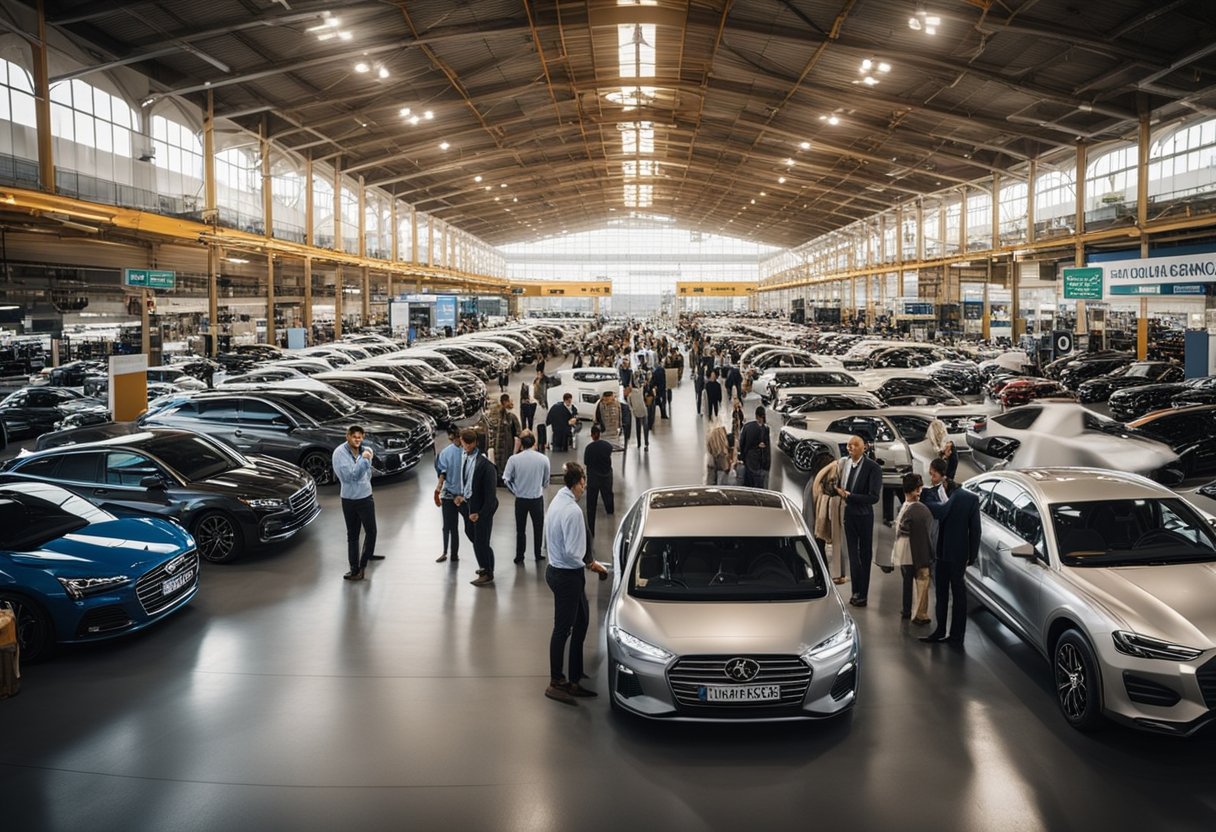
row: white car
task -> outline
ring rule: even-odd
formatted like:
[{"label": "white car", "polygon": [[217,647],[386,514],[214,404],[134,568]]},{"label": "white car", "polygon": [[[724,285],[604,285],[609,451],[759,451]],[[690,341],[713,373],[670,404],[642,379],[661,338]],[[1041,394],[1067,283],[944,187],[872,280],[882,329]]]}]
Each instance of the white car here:
[{"label": "white car", "polygon": [[585,367],[576,369],[561,369],[554,374],[559,380],[557,384],[549,387],[547,391],[547,399],[550,405],[560,402],[566,393],[571,393],[580,420],[593,420],[595,408],[604,392],[620,393],[620,375],[616,369],[609,367]]},{"label": "white car", "polygon": [[1173,484],[1182,479],[1182,467],[1178,455],[1166,444],[1131,434],[1124,425],[1095,413],[1080,404],[1070,403],[1031,403],[979,421],[967,431],[966,442],[972,452],[973,461],[982,470],[1069,466],[1111,468],[1143,475],[1162,483]]},{"label": "white car", "polygon": [[861,389],[863,385],[855,374],[841,369],[792,367],[776,367],[763,372],[752,384],[752,390],[759,395],[764,404],[772,402],[777,395],[777,391],[783,388],[828,388]]},{"label": "white car", "polygon": [[811,413],[787,423],[778,434],[777,447],[788,456],[799,471],[806,473],[817,471],[824,461],[839,459],[848,452],[844,450],[851,435],[860,435],[869,439],[873,445],[875,458],[883,469],[884,485],[900,487],[903,474],[913,472],[927,478],[929,462],[938,456],[937,450],[925,437],[933,418],[941,419],[957,451],[964,451],[967,425],[980,418],[985,418],[990,411],[984,404],[959,407],[922,408],[908,407],[892,407],[874,411],[830,411]]}]

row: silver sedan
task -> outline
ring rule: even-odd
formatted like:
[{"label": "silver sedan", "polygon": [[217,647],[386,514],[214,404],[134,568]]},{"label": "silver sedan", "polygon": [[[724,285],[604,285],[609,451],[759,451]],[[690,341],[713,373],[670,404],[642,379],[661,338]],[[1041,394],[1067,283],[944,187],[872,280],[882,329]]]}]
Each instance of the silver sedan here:
[{"label": "silver sedan", "polygon": [[858,680],[859,642],[855,626],[842,603],[796,506],[781,493],[752,488],[658,488],[643,493],[619,526],[613,549],[617,565],[607,618],[610,698],[613,708],[656,719],[699,721],[766,721],[825,718],[846,712],[854,705]]},{"label": "silver sedan", "polygon": [[1094,730],[1107,717],[1145,729],[1189,736],[1216,717],[1216,536],[1210,523],[1187,502],[1169,490],[1141,476],[1107,470],[1076,468],[1038,468],[996,472],[973,478],[964,486],[980,498],[983,531],[979,559],[967,569],[966,583],[973,596],[1050,660],[1058,704],[1067,722],[1078,730]]}]

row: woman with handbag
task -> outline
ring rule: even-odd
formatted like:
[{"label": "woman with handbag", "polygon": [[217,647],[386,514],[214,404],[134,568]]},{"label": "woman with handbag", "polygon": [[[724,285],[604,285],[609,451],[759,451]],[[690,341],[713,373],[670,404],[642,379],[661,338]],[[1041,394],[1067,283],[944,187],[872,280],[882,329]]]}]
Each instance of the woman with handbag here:
[{"label": "woman with handbag", "polygon": [[930,571],[933,555],[933,549],[931,533],[933,517],[929,510],[919,499],[923,481],[919,474],[910,473],[903,476],[903,488],[905,500],[896,522],[897,534],[892,556],[892,564],[900,568],[903,581],[901,619],[911,619],[914,624],[922,625],[930,623],[928,612]]}]

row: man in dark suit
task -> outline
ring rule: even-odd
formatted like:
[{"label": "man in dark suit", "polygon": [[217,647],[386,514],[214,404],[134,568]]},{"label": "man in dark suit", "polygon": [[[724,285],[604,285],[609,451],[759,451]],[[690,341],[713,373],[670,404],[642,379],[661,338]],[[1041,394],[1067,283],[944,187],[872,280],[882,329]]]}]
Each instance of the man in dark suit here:
[{"label": "man in dark suit", "polygon": [[586,489],[587,499],[586,512],[588,529],[593,537],[595,532],[595,520],[598,500],[602,497],[606,513],[611,517],[614,513],[614,503],[612,457],[613,449],[611,443],[602,439],[599,424],[593,424],[591,430],[591,440],[584,450],[584,466],[586,470]]},{"label": "man in dark suit", "polygon": [[477,577],[471,584],[481,587],[492,585],[494,578],[495,555],[490,544],[494,517],[498,506],[497,491],[498,471],[488,457],[478,451],[477,435],[474,430],[466,428],[461,434],[461,443],[465,454],[461,461],[462,485],[459,506],[464,522],[466,535],[472,543],[479,568]]},{"label": "man in dark suit", "polygon": [[849,604],[859,607],[866,607],[872,560],[874,514],[873,507],[880,499],[882,488],[882,472],[877,463],[865,455],[866,442],[861,436],[853,435],[847,443],[848,456],[839,463],[841,467],[837,494],[845,500],[843,523],[849,556],[854,591]]},{"label": "man in dark suit", "polygon": [[[934,631],[920,640],[928,643],[947,642],[961,647],[964,640],[966,625],[966,593],[964,577],[966,567],[975,561],[978,555],[982,528],[978,498],[970,491],[958,487],[944,503],[935,501],[925,503],[938,522],[936,569],[936,618]],[[953,611],[947,636],[947,614],[952,603]]]},{"label": "man in dark suit", "polygon": [[[661,414],[661,419],[668,419],[667,402],[667,392],[666,373],[664,368],[661,364],[657,364],[652,372],[652,385],[654,389],[655,400]],[[653,411],[650,415],[651,426],[653,429]]]},{"label": "man in dark suit", "polygon": [[573,433],[571,428],[576,420],[576,410],[572,402],[572,395],[568,393],[563,396],[563,401],[554,404],[547,413],[546,424],[549,428],[551,445],[554,451],[568,451]]}]

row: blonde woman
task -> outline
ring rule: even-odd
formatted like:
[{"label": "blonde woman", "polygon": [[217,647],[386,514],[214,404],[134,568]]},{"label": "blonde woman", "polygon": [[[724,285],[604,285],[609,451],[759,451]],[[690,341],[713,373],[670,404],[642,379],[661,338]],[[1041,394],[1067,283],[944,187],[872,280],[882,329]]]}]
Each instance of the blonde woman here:
[{"label": "blonde woman", "polygon": [[711,422],[711,426],[706,438],[706,485],[715,485],[724,483],[727,475],[733,465],[733,456],[726,427],[716,419]]}]

